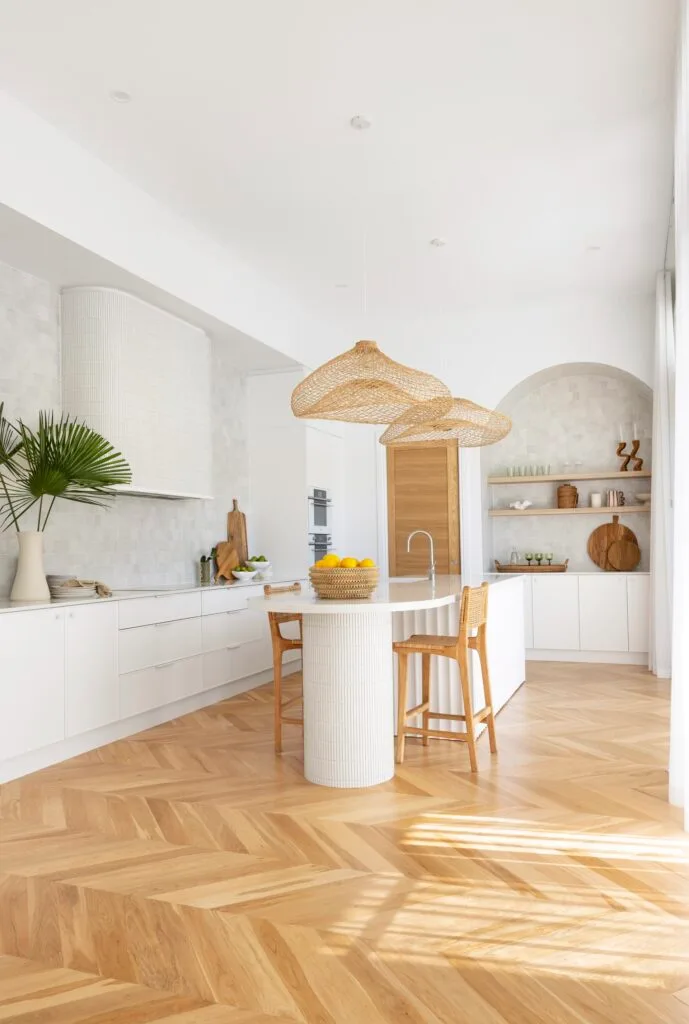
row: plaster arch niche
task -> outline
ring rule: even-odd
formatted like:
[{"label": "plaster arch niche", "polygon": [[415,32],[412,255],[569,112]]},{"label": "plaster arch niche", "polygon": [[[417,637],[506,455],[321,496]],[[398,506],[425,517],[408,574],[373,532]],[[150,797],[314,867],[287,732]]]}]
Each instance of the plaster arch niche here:
[{"label": "plaster arch niche", "polygon": [[[601,472],[619,469],[616,448],[620,427],[630,440],[636,422],[645,469],[651,469],[652,389],[638,378],[620,368],[598,363],[569,363],[553,366],[525,378],[504,396],[497,408],[511,416],[514,425],[510,434],[498,444],[482,449],[481,456],[485,509],[507,507],[511,501],[526,498],[536,506],[556,506],[556,483],[487,486],[487,477],[505,475],[509,469],[532,466],[549,467],[552,473]],[[487,517],[484,523],[486,565],[493,567],[493,560],[507,561],[512,550],[517,550],[521,559],[526,551],[552,551],[556,562],[569,558],[570,570],[582,572],[599,571],[587,556],[586,543],[590,532],[611,514],[606,508],[597,516],[565,516]],[[629,474],[629,482],[597,480],[577,482],[580,506],[589,506],[591,492],[602,492],[604,503],[607,488],[615,486],[623,490],[628,504],[637,504],[634,495],[650,491],[650,480]],[[650,513],[631,515],[625,522],[637,535],[642,555],[639,570],[648,570],[650,551]]]}]

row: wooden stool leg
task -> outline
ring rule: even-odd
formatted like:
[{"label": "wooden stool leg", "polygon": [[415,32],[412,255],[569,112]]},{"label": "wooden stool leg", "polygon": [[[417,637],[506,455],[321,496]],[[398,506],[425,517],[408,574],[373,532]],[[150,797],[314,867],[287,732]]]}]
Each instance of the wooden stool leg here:
[{"label": "wooden stool leg", "polygon": [[408,655],[405,653],[398,653],[398,704],[396,750],[396,759],[397,763],[402,763],[404,759],[407,698],[408,676]]},{"label": "wooden stool leg", "polygon": [[[422,656],[422,703],[428,704],[430,700],[431,655],[423,653]],[[422,724],[425,731],[429,728],[429,710],[423,712]],[[423,745],[428,747],[430,740],[428,734],[423,734]]]},{"label": "wooden stool leg", "polygon": [[274,698],[274,731],[275,753],[282,753],[282,697],[281,693],[282,685],[282,652],[279,644],[273,642],[273,649]]},{"label": "wooden stool leg", "polygon": [[486,627],[482,626],[479,630],[478,637],[478,650],[481,668],[485,703],[486,706],[490,707],[490,714],[486,720],[489,736],[490,752],[496,755],[497,751],[497,745],[494,712],[492,700],[492,695],[488,665],[486,638]]},{"label": "wooden stool leg", "polygon": [[472,772],[478,772],[475,732],[473,717],[473,709],[471,693],[471,685],[469,676],[468,653],[467,648],[461,648],[458,654],[458,664],[463,700],[467,743],[469,750],[470,767]]}]

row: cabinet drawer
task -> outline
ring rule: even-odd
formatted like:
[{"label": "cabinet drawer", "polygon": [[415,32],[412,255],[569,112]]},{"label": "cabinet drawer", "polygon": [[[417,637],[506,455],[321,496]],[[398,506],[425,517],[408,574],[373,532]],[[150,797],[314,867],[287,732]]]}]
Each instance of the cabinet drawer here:
[{"label": "cabinet drawer", "polygon": [[208,591],[201,591],[202,613],[205,616],[236,610],[247,609],[248,590],[252,592],[254,588],[238,588],[234,589],[230,586]]},{"label": "cabinet drawer", "polygon": [[235,652],[235,660],[238,670],[237,678],[243,678],[272,668],[272,648],[270,642],[264,638],[260,638],[242,644]]},{"label": "cabinet drawer", "polygon": [[119,672],[125,673],[196,655],[202,653],[202,621],[200,617],[156,623],[146,626],[133,627],[119,632]]},{"label": "cabinet drawer", "polygon": [[225,648],[220,650],[214,650],[203,655],[203,689],[208,690],[239,678],[239,668],[236,658],[237,648]]},{"label": "cabinet drawer", "polygon": [[202,620],[203,627],[203,648],[205,652],[224,648],[231,645],[268,637],[267,616],[263,613],[245,609],[204,616]]},{"label": "cabinet drawer", "polygon": [[149,710],[169,704],[198,692],[203,688],[203,667],[201,655],[167,664],[128,673],[120,676],[120,715],[124,718]]},{"label": "cabinet drawer", "polygon": [[201,616],[201,593],[197,592],[122,600],[120,604],[119,617],[119,626],[120,630],[147,625]]}]

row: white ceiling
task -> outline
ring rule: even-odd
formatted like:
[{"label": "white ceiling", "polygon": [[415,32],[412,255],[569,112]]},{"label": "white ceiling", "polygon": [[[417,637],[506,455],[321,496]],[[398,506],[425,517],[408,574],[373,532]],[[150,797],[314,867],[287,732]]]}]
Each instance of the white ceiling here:
[{"label": "white ceiling", "polygon": [[[0,86],[201,228],[223,242],[319,312],[344,319],[360,308],[364,232],[366,231],[369,305],[378,315],[415,316],[537,297],[582,293],[650,294],[664,251],[671,190],[672,106],[676,0],[345,0],[186,0],[0,0]],[[355,133],[347,122],[357,112],[373,119],[371,131]],[[112,89],[128,90],[134,101],[120,106],[107,97]],[[444,249],[428,245],[435,235],[448,239]]]}]

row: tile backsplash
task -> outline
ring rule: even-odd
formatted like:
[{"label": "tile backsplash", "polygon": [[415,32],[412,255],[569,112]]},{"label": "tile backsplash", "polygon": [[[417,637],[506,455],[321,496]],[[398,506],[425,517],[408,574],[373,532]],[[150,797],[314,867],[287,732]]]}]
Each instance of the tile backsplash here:
[{"label": "tile backsplash", "polygon": [[[508,467],[549,464],[553,473],[617,470],[620,462],[615,455],[619,425],[638,424],[645,469],[651,469],[652,393],[645,385],[613,370],[588,373],[568,373],[564,367],[562,376],[536,387],[504,409],[513,419],[513,430],[505,440],[482,451],[483,475],[504,475]],[[540,516],[489,518],[489,534],[492,538],[492,556],[505,562],[514,548],[522,558],[526,551],[553,552],[556,562],[568,558],[572,571],[596,571],[596,566],[588,557],[586,546],[590,532],[613,513],[604,508],[602,516]],[[513,501],[526,498],[538,506],[556,506],[556,483],[494,486],[488,488],[489,507],[506,507]],[[601,492],[605,503],[607,488],[624,489],[627,502],[632,505],[636,492],[650,492],[650,478],[637,479],[630,471],[628,480],[602,480],[577,482],[580,506],[588,506],[590,492]],[[624,522],[636,533],[642,557],[639,569],[648,570],[650,554],[650,514],[630,515]]]},{"label": "tile backsplash", "polygon": [[[212,425],[214,501],[177,501],[120,495],[108,510],[57,501],[45,536],[46,572],[71,573],[102,580],[116,587],[194,582],[198,555],[226,536],[226,517],[233,497],[238,497],[243,510],[250,513],[244,382],[234,371],[231,346],[214,342],[212,352]],[[0,402],[4,401],[6,416],[33,421],[40,409],[61,410],[60,366],[59,294],[52,285],[0,262]],[[16,562],[14,530],[0,533],[0,596],[5,596],[11,587]]]}]

